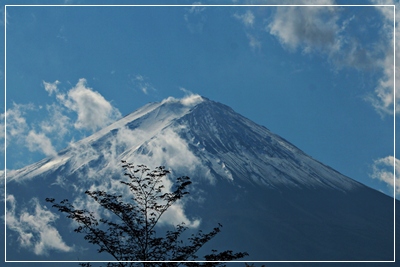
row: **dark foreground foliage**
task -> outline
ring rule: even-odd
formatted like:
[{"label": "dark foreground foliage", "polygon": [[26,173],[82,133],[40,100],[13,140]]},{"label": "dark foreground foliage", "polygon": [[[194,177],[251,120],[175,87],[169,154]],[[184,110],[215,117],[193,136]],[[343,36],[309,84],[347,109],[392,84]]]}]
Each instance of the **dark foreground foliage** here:
[{"label": "dark foreground foliage", "polygon": [[[213,250],[201,260],[206,262],[184,262],[200,260],[196,254],[201,247],[221,231],[221,224],[208,233],[203,233],[200,229],[196,234],[192,234],[184,243],[181,236],[189,228],[183,223],[179,224],[172,230],[167,231],[164,237],[157,236],[155,228],[161,217],[173,204],[189,193],[186,189],[191,183],[190,178],[185,176],[177,178],[170,193],[164,190],[163,180],[169,172],[164,166],[158,167],[152,171],[144,165],[135,165],[122,161],[125,174],[129,179],[120,182],[128,187],[131,194],[130,201],[126,202],[126,196],[112,194],[102,191],[88,191],[84,192],[102,207],[115,215],[113,219],[97,218],[92,211],[77,209],[66,199],[58,203],[52,198],[47,198],[46,201],[52,203],[54,207],[79,224],[74,231],[78,233],[83,233],[86,241],[97,246],[99,253],[109,253],[117,262],[109,262],[107,266],[216,266],[224,266],[224,262],[240,259],[248,255],[245,251],[236,253],[230,250],[220,252]],[[80,266],[91,266],[91,263],[81,263]]]}]

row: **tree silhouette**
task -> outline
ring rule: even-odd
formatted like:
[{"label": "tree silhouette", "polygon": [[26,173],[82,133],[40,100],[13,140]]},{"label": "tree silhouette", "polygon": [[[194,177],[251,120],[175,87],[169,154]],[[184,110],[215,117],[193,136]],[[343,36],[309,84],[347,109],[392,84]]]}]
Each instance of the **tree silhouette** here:
[{"label": "tree silhouette", "polygon": [[[129,203],[125,201],[122,195],[109,194],[103,191],[86,191],[85,194],[89,196],[105,209],[113,214],[113,219],[97,218],[92,211],[77,209],[66,199],[56,204],[54,198],[46,198],[46,201],[52,203],[54,207],[71,219],[78,223],[78,227],[73,231],[85,234],[84,238],[90,243],[98,246],[98,253],[109,253],[117,262],[109,262],[106,266],[167,266],[164,261],[169,261],[168,266],[224,266],[224,262],[241,258],[249,254],[245,252],[234,253],[230,250],[219,252],[213,249],[210,254],[204,256],[205,262],[184,262],[198,260],[197,251],[221,231],[222,225],[218,224],[210,233],[204,233],[200,230],[195,234],[191,235],[185,243],[180,236],[189,228],[183,223],[179,224],[172,230],[167,231],[163,237],[156,236],[155,227],[164,213],[175,203],[188,193],[186,187],[191,184],[190,178],[186,176],[177,178],[170,193],[164,188],[163,181],[169,172],[165,167],[161,166],[152,171],[145,165],[135,166],[122,160],[125,175],[130,179],[120,182],[128,187],[131,194]],[[90,263],[81,263],[82,266],[91,266]]]}]

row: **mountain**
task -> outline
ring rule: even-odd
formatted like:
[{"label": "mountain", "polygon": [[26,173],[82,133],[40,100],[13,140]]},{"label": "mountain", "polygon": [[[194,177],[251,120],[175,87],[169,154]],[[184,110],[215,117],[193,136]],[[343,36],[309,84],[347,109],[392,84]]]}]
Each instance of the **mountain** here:
[{"label": "mountain", "polygon": [[[47,158],[21,169],[7,172],[8,215],[7,242],[7,260],[69,260],[98,259],[99,255],[78,234],[72,234],[70,222],[49,208],[43,199],[54,196],[58,201],[68,197],[76,206],[97,209],[82,195],[88,189],[103,189],[111,192],[120,190],[118,181],[123,173],[120,164],[121,160],[154,167],[164,165],[172,171],[172,176],[189,175],[193,181],[188,199],[175,207],[173,212],[167,214],[161,223],[166,227],[183,221],[191,227],[209,230],[220,223],[224,226],[221,233],[207,245],[206,249],[214,248],[246,251],[251,255],[244,260],[274,261],[392,261],[394,253],[394,199],[387,196],[347,177],[307,155],[288,141],[235,112],[227,106],[197,95],[193,95],[182,99],[169,98],[159,103],[150,103],[92,135],[73,144],[58,152],[57,156]],[[46,230],[50,236],[43,235]]]}]

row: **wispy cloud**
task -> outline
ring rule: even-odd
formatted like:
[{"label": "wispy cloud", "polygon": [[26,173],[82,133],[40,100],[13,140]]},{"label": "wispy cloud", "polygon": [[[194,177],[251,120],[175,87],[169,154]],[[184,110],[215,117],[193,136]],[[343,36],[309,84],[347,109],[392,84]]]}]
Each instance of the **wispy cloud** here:
[{"label": "wispy cloud", "polygon": [[81,78],[75,86],[70,90],[67,95],[59,94],[57,96],[64,106],[76,112],[78,116],[77,120],[74,125],[76,129],[82,129],[94,131],[104,127],[122,116],[120,112],[114,107],[99,93],[86,86],[86,79]]},{"label": "wispy cloud", "polygon": [[175,103],[179,103],[185,106],[192,107],[190,106],[194,106],[204,101],[204,100],[200,95],[192,93],[192,92],[182,87],[178,88],[185,93],[185,96],[183,98],[179,99],[173,97],[169,97],[163,100],[162,103],[169,103],[173,102]]},{"label": "wispy cloud", "polygon": [[186,9],[186,13],[184,15],[184,19],[188,28],[190,32],[195,33],[201,33],[203,30],[204,25],[206,21],[206,17],[204,14],[205,9],[206,11],[206,7],[201,6],[201,2],[194,2],[192,7]]},{"label": "wispy cloud", "polygon": [[[116,108],[98,92],[87,86],[87,80],[81,77],[76,85],[65,93],[58,89],[58,85],[61,83],[57,80],[52,83],[43,81],[44,88],[48,92],[50,96],[54,93],[57,99],[61,105],[71,111],[74,111],[77,115],[77,119],[74,124],[75,129],[80,129],[89,130],[93,132],[113,122],[117,119],[121,117],[120,111]],[[54,103],[47,108],[52,110],[52,112],[54,121],[57,121],[58,129],[64,133],[68,131],[66,127],[71,119],[64,114],[66,112]],[[54,128],[49,128],[49,124],[41,124],[45,129],[51,132]]]},{"label": "wispy cloud", "polygon": [[137,74],[131,79],[134,86],[136,88],[143,92],[143,93],[147,95],[151,92],[155,92],[157,91],[151,83],[148,78],[143,76],[139,74]]},{"label": "wispy cloud", "polygon": [[160,223],[162,224],[173,225],[175,226],[183,222],[187,227],[194,228],[198,228],[201,222],[201,220],[200,219],[196,219],[190,220],[185,213],[183,203],[179,202],[171,206],[163,215],[160,219]]},{"label": "wispy cloud", "polygon": [[52,103],[51,105],[47,105],[46,108],[49,115],[48,119],[43,120],[39,125],[41,130],[45,133],[54,136],[54,138],[60,140],[64,138],[71,130],[72,126],[71,118],[64,114],[67,113],[62,106],[55,104],[57,103]]},{"label": "wispy cloud", "polygon": [[73,251],[73,247],[68,246],[62,239],[56,228],[52,225],[58,218],[58,216],[41,206],[36,198],[32,199],[31,204],[34,209],[34,213],[29,213],[25,208],[17,215],[16,205],[17,205],[15,197],[12,195],[7,195],[7,202],[9,206],[6,213],[6,217],[7,227],[17,233],[20,246],[27,248],[37,255],[48,255],[49,251],[54,250],[65,252]]},{"label": "wispy cloud", "polygon": [[241,14],[236,13],[232,16],[242,23],[245,27],[246,36],[247,36],[249,43],[250,48],[253,50],[260,50],[262,46],[261,42],[257,36],[257,30],[259,29],[255,29],[254,25],[255,25],[256,18],[254,14],[251,10],[247,10],[247,11]]},{"label": "wispy cloud", "polygon": [[255,17],[252,11],[248,10],[245,13],[241,14],[236,13],[235,12],[234,17],[242,22],[245,26],[249,27],[253,27],[255,21]]},{"label": "wispy cloud", "polygon": [[[49,82],[43,81],[43,87],[48,93],[50,97],[55,97],[55,101],[45,106],[45,110],[40,106],[38,107],[34,104],[18,104],[14,103],[6,112],[0,115],[0,138],[7,138],[6,145],[18,146],[26,148],[33,152],[39,152],[47,156],[55,156],[57,150],[64,147],[77,135],[84,136],[84,132],[73,131],[74,129],[83,130],[94,131],[104,127],[121,117],[120,112],[108,101],[99,93],[86,86],[86,79],[80,79],[78,83],[73,87],[65,92],[59,88],[61,82],[57,81],[53,82]],[[36,112],[40,112],[41,116],[35,116]],[[12,153],[7,154],[12,157]]]},{"label": "wispy cloud", "polygon": [[66,36],[65,35],[65,30],[64,26],[62,26],[59,31],[58,35],[56,37],[64,41],[65,42],[69,41],[68,40]]},{"label": "wispy cloud", "polygon": [[287,6],[283,7],[277,7],[276,11],[266,29],[270,34],[276,36],[283,46],[294,52],[298,48],[299,48],[308,53],[315,49],[329,53],[337,51],[340,47],[340,39],[337,35],[339,28],[337,23],[338,19],[335,7],[318,7]]},{"label": "wispy cloud", "polygon": [[[394,89],[394,81],[400,83],[399,75],[394,76],[393,61],[396,56],[396,74],[400,71],[399,65],[400,59],[399,53],[393,54],[394,35],[393,30],[393,20],[400,21],[400,14],[394,15],[392,7],[368,7],[378,9],[382,16],[382,24],[379,37],[372,41],[363,42],[352,29],[359,29],[360,17],[349,15],[345,12],[346,8],[335,6],[301,6],[307,4],[330,5],[336,5],[335,0],[313,1],[296,1],[297,6],[283,6],[277,7],[271,17],[262,20],[267,23],[265,31],[276,37],[283,47],[291,52],[300,51],[304,54],[318,53],[326,57],[335,69],[350,68],[365,71],[382,71],[382,76],[377,82],[375,89],[364,97],[382,117],[386,115],[393,115],[394,105],[396,105],[396,113],[400,114],[400,89]],[[244,24],[250,47],[260,49],[262,44],[255,33],[257,29],[255,22],[259,15],[251,11],[241,14],[234,14],[234,17]],[[371,0],[372,4],[395,4],[400,7],[398,1]],[[396,51],[400,51],[400,41],[396,40]],[[396,27],[396,36],[400,39],[400,29]],[[275,4],[290,4],[286,1],[280,1]],[[396,99],[394,99],[394,90],[396,90]]]},{"label": "wispy cloud", "polygon": [[26,139],[27,145],[30,151],[39,151],[43,152],[46,156],[53,156],[57,155],[56,149],[53,146],[51,141],[47,136],[42,133],[37,133],[33,130],[30,130]]},{"label": "wispy cloud", "polygon": [[[32,111],[36,109],[33,104],[19,104],[13,103],[13,106],[6,111],[7,112],[1,114],[0,132],[0,136],[3,140],[7,133],[6,146],[7,146],[12,142],[19,144],[23,144],[25,135],[28,130],[29,130],[29,126],[25,118],[28,111]],[[4,149],[4,147],[1,148]]]},{"label": "wispy cloud", "polygon": [[249,46],[254,50],[260,50],[262,46],[261,41],[259,41],[259,39],[255,36],[253,34],[247,33],[247,35],[249,42]]},{"label": "wispy cloud", "polygon": [[42,153],[47,156],[52,156],[56,155],[56,149],[53,145],[50,136],[60,140],[68,131],[63,123],[68,124],[68,118],[60,113],[54,106],[48,106],[47,108],[50,115],[51,113],[49,120],[45,119],[38,123],[28,123],[27,117],[29,113],[33,113],[39,110],[32,104],[16,104],[14,103],[12,107],[8,109],[5,114],[1,114],[0,135],[1,139],[6,137],[6,145],[23,146],[27,148],[31,151],[37,151]]},{"label": "wispy cloud", "polygon": [[[371,175],[372,178],[377,179],[387,184],[388,186],[391,190],[391,192],[393,192],[395,180],[393,179],[396,179],[396,187],[395,189],[396,195],[400,195],[400,160],[396,159],[392,156],[386,156],[388,157],[378,159],[374,161],[372,168],[373,168],[373,171]],[[394,177],[394,166],[396,166],[395,170],[396,174],[396,177]]]},{"label": "wispy cloud", "polygon": [[[379,7],[375,7],[380,11],[384,19],[383,35],[385,42],[381,45],[384,55],[384,59],[377,62],[381,67],[383,71],[383,74],[373,94],[369,95],[366,99],[371,102],[377,112],[383,116],[388,115],[394,115],[393,109],[396,104],[396,115],[400,113],[400,91],[398,85],[395,89],[393,84],[400,84],[399,74],[400,70],[400,30],[397,25],[395,29],[395,35],[393,32],[393,23],[399,24],[400,20],[400,16],[399,12],[396,12],[396,17],[394,17],[393,7]],[[391,4],[396,5],[396,10],[399,10],[400,4],[396,1],[392,1],[370,0],[374,4]],[[396,66],[394,66],[394,57],[396,61]],[[396,54],[394,55],[394,47],[396,50]],[[396,100],[395,97],[394,90],[396,90]],[[396,72],[396,77],[394,73],[394,67]],[[396,36],[396,40],[394,39],[394,35]]]},{"label": "wispy cloud", "polygon": [[186,142],[174,131],[170,129],[166,129],[159,134],[154,138],[147,142],[145,146],[142,147],[146,149],[140,155],[134,156],[139,158],[135,159],[146,164],[152,165],[156,163],[163,165],[168,166],[172,169],[178,172],[185,173],[191,173],[195,170],[196,166],[201,165],[197,157],[190,151]]},{"label": "wispy cloud", "polygon": [[58,93],[58,84],[59,84],[61,83],[57,80],[53,83],[43,81],[43,83],[45,90],[49,93],[50,97],[53,93]]}]

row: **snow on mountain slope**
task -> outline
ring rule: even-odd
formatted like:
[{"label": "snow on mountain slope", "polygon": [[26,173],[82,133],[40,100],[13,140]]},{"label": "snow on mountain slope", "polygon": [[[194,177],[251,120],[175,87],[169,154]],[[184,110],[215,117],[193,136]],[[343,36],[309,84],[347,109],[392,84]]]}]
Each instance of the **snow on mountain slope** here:
[{"label": "snow on mountain slope", "polygon": [[91,162],[99,159],[108,160],[112,163],[119,163],[122,158],[122,153],[126,150],[135,150],[170,124],[174,120],[189,112],[192,106],[203,100],[199,96],[192,99],[186,98],[178,100],[171,97],[159,103],[150,103],[110,125],[88,137],[81,140],[60,151],[57,156],[46,158],[38,162],[18,170],[9,171],[7,175],[7,180],[10,181],[16,180],[20,181],[38,176],[53,171],[62,166],[68,164],[69,173],[73,173],[87,165]]},{"label": "snow on mountain slope", "polygon": [[[313,159],[285,140],[253,122],[236,113],[229,107],[198,96],[193,96],[178,100],[170,98],[158,103],[151,103],[126,116],[113,124],[59,152],[56,157],[45,159],[39,162],[8,174],[8,180],[24,180],[53,171],[65,165],[71,173],[87,169],[83,173],[87,175],[108,173],[117,169],[121,159],[151,165],[165,165],[178,172],[185,172],[191,173],[195,170],[213,183],[218,176],[230,180],[243,179],[252,183],[274,188],[281,186],[314,188],[319,187],[328,187],[343,190],[348,190],[359,186],[359,184]],[[91,171],[93,165],[96,170]]]},{"label": "snow on mountain slope", "polygon": [[174,122],[175,126],[184,125],[179,132],[183,139],[187,141],[194,152],[202,161],[203,165],[214,166],[210,168],[220,175],[232,180],[239,179],[244,179],[253,183],[277,188],[281,185],[293,187],[306,187],[310,188],[321,187],[329,187],[341,190],[348,190],[359,186],[358,183],[346,177],[306,155],[296,147],[280,137],[272,133],[267,129],[236,113],[230,108],[222,104],[207,100],[196,106],[191,112]]}]

